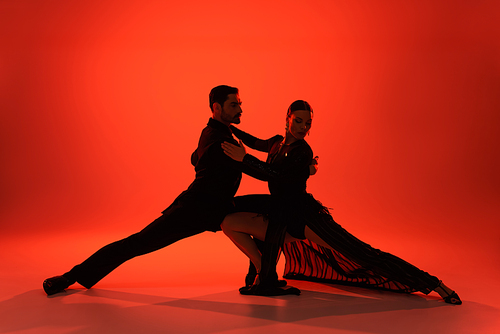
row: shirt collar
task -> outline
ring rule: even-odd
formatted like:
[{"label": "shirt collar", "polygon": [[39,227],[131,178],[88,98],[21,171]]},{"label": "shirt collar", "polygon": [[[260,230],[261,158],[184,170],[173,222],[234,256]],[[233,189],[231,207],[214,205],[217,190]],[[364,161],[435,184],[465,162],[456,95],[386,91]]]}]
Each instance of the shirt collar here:
[{"label": "shirt collar", "polygon": [[207,125],[211,127],[228,133],[228,134],[232,134],[232,132],[229,127],[219,121],[216,120],[212,118],[210,118],[207,124]]}]

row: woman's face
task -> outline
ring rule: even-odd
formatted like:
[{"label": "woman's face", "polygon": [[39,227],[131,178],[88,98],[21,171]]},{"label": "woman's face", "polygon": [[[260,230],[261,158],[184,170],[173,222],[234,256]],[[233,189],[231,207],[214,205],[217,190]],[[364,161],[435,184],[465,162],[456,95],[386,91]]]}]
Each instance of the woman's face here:
[{"label": "woman's face", "polygon": [[310,111],[302,110],[298,110],[293,112],[287,119],[288,130],[287,132],[291,135],[297,140],[302,140],[308,133],[312,125],[312,114]]}]

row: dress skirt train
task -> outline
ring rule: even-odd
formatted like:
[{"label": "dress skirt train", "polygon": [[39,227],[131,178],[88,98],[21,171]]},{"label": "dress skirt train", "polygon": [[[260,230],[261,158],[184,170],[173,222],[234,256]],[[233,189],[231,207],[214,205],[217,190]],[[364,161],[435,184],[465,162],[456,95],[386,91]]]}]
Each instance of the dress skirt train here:
[{"label": "dress skirt train", "polygon": [[333,248],[333,250],[318,245],[308,240],[303,240],[285,244],[283,250],[286,261],[284,277],[288,279],[295,279],[316,281],[372,288],[376,288],[407,293],[418,291],[427,294],[436,288],[439,284],[439,279],[416,267],[400,258],[389,253],[378,250],[358,239],[344,229],[332,219],[328,212],[324,212],[321,219],[317,219],[307,222],[307,226]]},{"label": "dress skirt train", "polygon": [[[352,235],[335,222],[327,209],[309,193],[304,193],[299,195],[287,196],[253,195],[243,196],[235,198],[237,211],[252,212],[263,215],[269,223],[266,235],[266,240],[262,256],[262,263],[261,282],[267,280],[272,283],[275,276],[276,260],[281,249],[286,259],[284,278],[289,279],[312,280],[340,284],[353,285],[370,288],[377,288],[408,293],[419,291],[427,294],[436,288],[439,284],[439,279],[433,276],[398,257],[386,252],[376,249]],[[297,239],[304,239],[304,227],[307,226],[329,245],[333,250],[318,245],[308,240],[297,241],[283,245],[285,231]]]}]

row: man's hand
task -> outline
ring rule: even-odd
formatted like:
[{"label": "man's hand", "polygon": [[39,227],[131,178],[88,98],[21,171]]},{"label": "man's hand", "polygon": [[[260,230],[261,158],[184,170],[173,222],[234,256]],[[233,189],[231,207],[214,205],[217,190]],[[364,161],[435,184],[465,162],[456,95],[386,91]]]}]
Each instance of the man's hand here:
[{"label": "man's hand", "polygon": [[224,142],[221,144],[222,148],[224,151],[224,153],[233,159],[237,161],[241,162],[246,154],[246,150],[241,140],[239,140],[239,146],[237,145],[232,144],[228,142]]},{"label": "man's hand", "polygon": [[318,164],[319,156],[317,156],[313,158],[310,167],[309,165],[310,171],[310,175],[315,175],[318,170]]}]

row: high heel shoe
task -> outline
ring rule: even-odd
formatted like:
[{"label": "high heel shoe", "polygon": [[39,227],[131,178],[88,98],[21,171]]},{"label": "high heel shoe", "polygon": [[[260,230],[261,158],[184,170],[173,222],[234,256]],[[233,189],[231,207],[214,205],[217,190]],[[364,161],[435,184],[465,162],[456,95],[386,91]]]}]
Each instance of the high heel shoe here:
[{"label": "high heel shoe", "polygon": [[[248,288],[255,284],[256,277],[260,274],[258,273],[251,273],[249,272],[245,278],[245,287],[240,288],[242,289],[246,287],[247,288]],[[276,274],[276,279],[274,283],[276,286],[277,287],[283,287],[287,286],[287,281],[278,279],[278,277]]]},{"label": "high heel shoe", "polygon": [[[288,295],[292,294],[295,295],[300,295],[301,291],[297,288],[293,287],[283,288],[286,285],[286,281],[282,280],[277,280],[272,279],[264,283],[260,282],[260,273],[257,272],[255,282],[251,285],[247,285],[239,289],[240,294],[245,295],[273,296],[277,296]],[[285,283],[283,286],[282,282]]]},{"label": "high heel shoe", "polygon": [[442,291],[448,295],[444,297],[442,297],[444,301],[444,302],[455,305],[461,305],[462,303],[462,302],[458,295],[455,291],[453,291],[450,293],[447,292],[442,286],[442,281],[440,281],[438,286],[437,287],[437,288],[441,288]]},{"label": "high heel shoe", "polygon": [[451,294],[443,298],[443,300],[447,303],[453,304],[456,305],[461,305],[462,303],[458,295],[454,290]]}]

